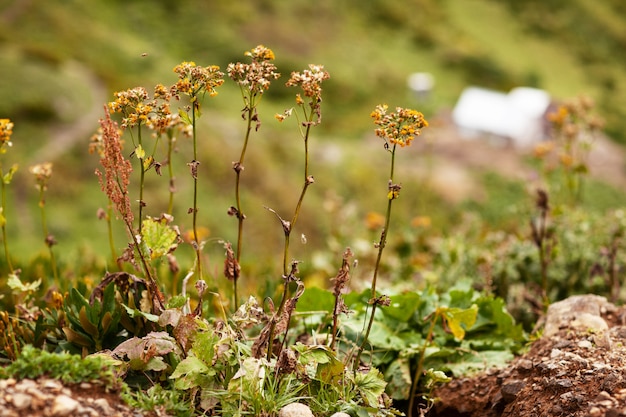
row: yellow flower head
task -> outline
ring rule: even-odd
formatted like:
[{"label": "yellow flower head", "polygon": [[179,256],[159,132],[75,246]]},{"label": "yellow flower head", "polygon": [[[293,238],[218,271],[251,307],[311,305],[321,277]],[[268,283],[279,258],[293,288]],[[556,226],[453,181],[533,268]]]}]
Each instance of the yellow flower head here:
[{"label": "yellow flower head", "polygon": [[202,93],[207,92],[211,96],[217,95],[216,88],[223,84],[223,73],[219,70],[219,66],[208,66],[206,67],[196,66],[195,62],[184,62],[176,66],[173,71],[178,74],[179,80],[172,88],[172,94],[177,98],[179,98],[178,94],[184,94],[193,97],[197,97]]},{"label": "yellow flower head", "polygon": [[0,150],[2,150],[0,153],[4,153],[4,145],[7,145],[9,148],[12,144],[11,141],[11,137],[13,133],[13,129],[14,125],[9,119],[0,119]]},{"label": "yellow flower head", "polygon": [[250,56],[253,60],[258,62],[263,61],[270,61],[275,59],[275,56],[272,50],[262,45],[259,45],[250,51],[245,52],[245,56]]},{"label": "yellow flower head", "polygon": [[378,127],[375,131],[376,135],[383,138],[385,141],[402,147],[410,145],[414,138],[421,134],[421,129],[428,126],[428,123],[421,112],[414,110],[397,107],[395,112],[388,113],[388,106],[385,104],[378,105],[370,115]]}]

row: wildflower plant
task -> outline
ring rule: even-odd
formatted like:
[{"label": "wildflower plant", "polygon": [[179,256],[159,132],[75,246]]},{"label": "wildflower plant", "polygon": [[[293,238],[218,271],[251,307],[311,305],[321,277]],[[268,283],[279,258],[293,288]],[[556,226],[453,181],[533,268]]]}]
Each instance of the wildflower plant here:
[{"label": "wildflower plant", "polygon": [[242,112],[242,118],[247,124],[244,141],[238,161],[233,162],[233,169],[236,175],[235,188],[235,205],[229,209],[228,214],[237,218],[238,222],[237,244],[235,251],[235,256],[231,258],[229,273],[225,274],[233,284],[233,291],[234,309],[238,309],[238,296],[237,285],[239,276],[243,241],[243,224],[246,217],[242,208],[240,188],[241,182],[241,175],[244,169],[244,161],[253,125],[255,131],[259,131],[261,124],[257,107],[265,92],[269,89],[271,81],[279,78],[280,74],[276,71],[276,67],[272,62],[275,58],[273,51],[262,44],[244,54],[252,59],[250,64],[238,62],[229,64],[227,68],[228,76],[239,85],[244,105]]},{"label": "wildflower plant", "polygon": [[[304,144],[303,186],[293,214],[289,221],[285,220],[273,210],[269,208],[280,221],[284,234],[283,259],[283,291],[278,309],[269,331],[268,358],[270,358],[275,328],[276,320],[281,320],[287,303],[290,283],[299,281],[296,275],[298,261],[289,259],[290,239],[291,233],[297,223],[305,195],[310,185],[314,184],[314,179],[309,170],[309,140],[312,127],[320,124],[322,119],[321,105],[322,101],[322,83],[330,77],[329,73],[325,71],[323,66],[310,64],[308,69],[301,72],[292,72],[291,76],[285,85],[289,87],[301,87],[302,93],[296,94],[296,107],[287,110],[282,114],[276,114],[276,119],[281,122],[294,113],[298,121],[299,132]],[[298,284],[298,293],[301,288]],[[289,323],[288,319],[287,328]]]},{"label": "wildflower plant", "polygon": [[175,67],[174,71],[178,76],[179,80],[171,88],[172,97],[180,100],[182,95],[188,96],[189,104],[179,113],[185,123],[191,127],[193,144],[193,158],[188,164],[193,181],[193,205],[188,211],[192,216],[193,239],[192,243],[196,254],[196,271],[198,279],[202,279],[202,261],[201,257],[202,245],[199,236],[197,223],[198,203],[198,170],[199,165],[197,149],[197,119],[201,114],[201,100],[206,93],[211,97],[215,97],[218,93],[216,89],[224,83],[223,75],[218,66],[210,66],[204,67],[198,66],[193,62],[184,62]]},{"label": "wildflower plant", "polygon": [[376,289],[378,276],[383,252],[387,242],[393,200],[399,198],[401,185],[394,182],[395,157],[397,148],[409,146],[416,137],[420,135],[423,128],[427,127],[428,123],[422,113],[415,110],[399,107],[393,112],[388,112],[388,106],[384,104],[377,106],[371,114],[374,122],[378,127],[374,130],[376,135],[384,140],[384,149],[391,154],[390,171],[387,190],[387,206],[384,224],[379,241],[376,245],[378,251],[370,287],[372,295],[368,303],[372,305],[370,316],[353,365],[355,370],[360,366],[360,358],[368,339],[374,320],[377,306],[389,305],[389,297],[384,295],[378,296]]},{"label": "wildflower plant", "polygon": [[[6,188],[11,182],[15,173],[18,169],[18,165],[14,164],[5,172],[1,158],[0,161],[0,177],[1,181],[0,210],[0,226],[2,231],[2,235],[5,257],[10,273],[13,274],[13,268],[8,243],[6,227],[7,220],[6,215]],[[0,119],[0,157],[6,153],[8,148],[12,146],[11,138],[13,133],[13,129],[14,125],[10,119]]]},{"label": "wildflower plant", "polygon": [[[139,171],[140,175],[138,206],[138,231],[140,237],[141,235],[141,220],[143,217],[143,209],[146,204],[144,200],[144,193],[145,173],[150,167],[150,158],[146,158],[146,153],[143,146],[142,129],[142,125],[146,124],[150,114],[153,110],[153,106],[149,102],[149,96],[147,90],[141,86],[128,90],[115,93],[116,100],[109,103],[109,108],[112,113],[121,113],[123,117],[121,126],[124,130],[128,129],[134,146],[133,155],[139,159],[140,163],[140,167]],[[133,132],[133,128],[136,128],[136,138]]]},{"label": "wildflower plant", "polygon": [[53,246],[57,243],[53,235],[49,233],[46,212],[46,204],[45,193],[47,189],[48,183],[52,175],[52,163],[46,162],[47,163],[38,164],[30,167],[30,172],[34,175],[39,196],[39,205],[41,214],[41,218],[44,241],[49,251],[51,267],[56,285],[60,285],[58,274],[58,272],[55,255],[54,256]]}]

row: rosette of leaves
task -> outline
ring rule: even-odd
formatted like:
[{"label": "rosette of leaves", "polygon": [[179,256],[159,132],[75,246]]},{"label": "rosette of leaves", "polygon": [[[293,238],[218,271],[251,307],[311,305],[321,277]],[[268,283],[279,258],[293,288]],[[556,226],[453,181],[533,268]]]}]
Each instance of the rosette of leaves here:
[{"label": "rosette of leaves", "polygon": [[85,354],[113,348],[123,341],[124,337],[120,333],[120,326],[121,310],[115,299],[115,289],[114,285],[107,285],[104,290],[101,298],[94,298],[91,303],[76,289],[72,288],[64,303],[64,309],[67,319],[67,325],[62,329],[68,341],[59,344],[67,350],[76,352],[77,350]]}]

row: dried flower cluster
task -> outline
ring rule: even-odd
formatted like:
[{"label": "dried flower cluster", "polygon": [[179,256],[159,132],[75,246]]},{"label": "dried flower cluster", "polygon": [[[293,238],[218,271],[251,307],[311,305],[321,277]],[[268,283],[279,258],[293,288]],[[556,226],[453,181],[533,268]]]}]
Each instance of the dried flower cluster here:
[{"label": "dried flower cluster", "polygon": [[322,92],[321,83],[330,78],[329,72],[325,71],[323,65],[316,65],[310,64],[308,70],[304,70],[302,73],[298,72],[292,72],[289,80],[287,81],[286,86],[290,87],[293,86],[301,86],[305,96],[312,98],[316,101],[321,101],[321,94]]},{"label": "dried flower cluster", "polygon": [[249,91],[251,95],[263,94],[269,88],[271,81],[279,78],[280,74],[276,72],[276,67],[272,62],[275,57],[272,50],[262,45],[260,45],[244,54],[252,58],[252,62],[248,64],[238,62],[229,64],[227,70],[229,77],[241,87]]},{"label": "dried flower cluster", "polygon": [[107,109],[105,107],[105,118],[100,121],[101,129],[101,138],[100,142],[102,151],[100,161],[104,169],[104,174],[99,170],[95,170],[100,182],[101,188],[107,195],[127,224],[132,224],[134,218],[128,194],[128,189],[132,167],[130,161],[124,158],[122,150],[123,148],[119,129],[117,123],[112,120]]},{"label": "dried flower cluster", "polygon": [[409,146],[414,139],[421,134],[421,129],[428,126],[428,122],[425,119],[422,113],[415,110],[397,107],[395,112],[388,113],[388,105],[378,105],[371,114],[375,124],[379,126],[375,131],[376,135],[384,139],[386,143],[389,143],[403,147]]},{"label": "dried flower cluster", "polygon": [[36,182],[38,190],[43,191],[47,190],[47,184],[52,175],[52,169],[53,165],[49,161],[44,163],[38,164],[31,166],[29,170],[35,177]]}]

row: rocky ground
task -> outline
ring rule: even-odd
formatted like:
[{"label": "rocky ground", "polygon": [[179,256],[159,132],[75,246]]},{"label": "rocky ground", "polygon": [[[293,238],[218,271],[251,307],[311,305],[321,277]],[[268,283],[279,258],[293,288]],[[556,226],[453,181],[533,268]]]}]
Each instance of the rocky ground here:
[{"label": "rocky ground", "polygon": [[474,377],[454,380],[435,393],[441,399],[429,416],[441,417],[547,417],[568,416],[611,417],[626,416],[626,309],[609,303],[603,297],[591,296],[578,296],[553,304],[549,309],[542,337],[531,344],[529,350],[504,369],[494,370]]},{"label": "rocky ground", "polygon": [[78,385],[65,386],[58,380],[41,378],[37,380],[24,379],[18,381],[14,379],[0,380],[0,417],[62,417],[66,416],[79,417],[140,417],[144,414],[130,410],[121,400],[118,393],[105,390],[103,386],[95,383],[82,383]]}]

